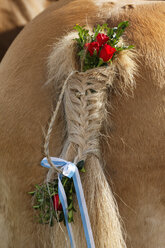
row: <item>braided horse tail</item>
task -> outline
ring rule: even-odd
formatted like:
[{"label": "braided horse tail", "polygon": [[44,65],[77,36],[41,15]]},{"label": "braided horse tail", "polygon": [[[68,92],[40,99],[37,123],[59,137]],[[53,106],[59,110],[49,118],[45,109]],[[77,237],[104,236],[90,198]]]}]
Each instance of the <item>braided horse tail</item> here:
[{"label": "braided horse tail", "polygon": [[[63,88],[63,98],[59,99],[63,104],[66,128],[61,127],[66,131],[66,138],[62,148],[61,157],[66,160],[76,163],[81,160],[85,160],[85,166],[86,172],[82,176],[82,182],[95,242],[96,247],[121,248],[126,247],[122,232],[119,213],[117,206],[109,185],[104,174],[103,167],[103,160],[101,152],[100,143],[101,129],[107,118],[107,113],[106,109],[108,102],[108,93],[107,88],[113,87],[119,80],[120,89],[132,88],[134,84],[133,75],[136,67],[130,51],[124,51],[111,66],[104,68],[97,68],[97,70],[90,70],[84,73],[78,72],[78,64],[76,61],[75,33],[71,33],[56,44],[48,60],[49,80],[54,83],[57,92]],[[74,222],[72,226],[77,247],[86,247],[80,215],[78,212],[74,216]],[[64,237],[64,232],[60,232],[58,224],[55,228],[55,247],[66,247],[66,240]],[[49,156],[49,136],[45,143],[45,151],[48,158]],[[55,117],[54,116],[49,133],[50,136]],[[63,86],[65,81],[65,89]],[[78,210],[78,206],[75,208]]]}]

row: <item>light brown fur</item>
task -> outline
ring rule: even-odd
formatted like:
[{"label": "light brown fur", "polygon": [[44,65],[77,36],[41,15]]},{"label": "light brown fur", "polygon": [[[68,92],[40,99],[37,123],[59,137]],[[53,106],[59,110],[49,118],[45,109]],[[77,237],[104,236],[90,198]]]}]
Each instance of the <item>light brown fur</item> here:
[{"label": "light brown fur", "polygon": [[52,0],[54,1],[46,0],[0,0],[0,60],[2,59],[5,53],[12,42],[18,34],[28,22],[29,22],[37,15],[54,2],[55,2],[55,7],[56,9],[62,6],[62,4],[65,4],[71,0],[57,0],[59,1]]},{"label": "light brown fur", "polygon": [[[165,25],[164,21],[165,3],[155,3],[144,5],[135,5],[135,8],[124,8],[110,5],[104,9],[97,8],[91,1],[79,1],[65,6],[61,9],[55,10],[53,6],[33,21],[19,36],[8,51],[0,66],[0,124],[0,131],[1,135],[0,146],[0,176],[1,201],[0,210],[0,239],[4,241],[2,247],[30,247],[34,248],[43,247],[54,247],[54,243],[57,238],[54,234],[54,230],[34,223],[30,197],[25,193],[32,189],[34,184],[42,182],[47,172],[39,165],[43,155],[43,146],[44,140],[43,131],[47,126],[58,95],[52,84],[45,86],[47,79],[47,68],[46,61],[51,52],[55,42],[70,31],[76,23],[92,26],[98,23],[108,22],[111,27],[124,20],[129,20],[131,24],[126,33],[125,40],[136,46],[137,54],[137,61],[139,65],[139,73],[136,77],[136,87],[133,97],[131,91],[129,98],[122,94],[117,87],[110,94],[109,120],[111,124],[108,128],[109,140],[102,138],[102,153],[106,175],[118,204],[120,214],[124,223],[127,236],[127,246],[137,248],[161,248],[165,247],[164,234],[165,225],[164,184],[164,163],[165,159],[164,155],[165,145],[163,133],[165,132],[164,108],[164,88],[165,76],[164,72],[165,60],[164,33]],[[64,138],[63,132],[64,122],[60,113],[54,127],[50,148],[51,155],[59,156]],[[64,239],[63,234],[59,231],[58,238]],[[97,231],[101,230],[101,226],[94,225]],[[98,186],[98,193],[102,186],[100,180]],[[104,235],[97,239],[104,239]],[[90,177],[90,171],[86,174]],[[81,243],[79,247],[85,247]]]}]

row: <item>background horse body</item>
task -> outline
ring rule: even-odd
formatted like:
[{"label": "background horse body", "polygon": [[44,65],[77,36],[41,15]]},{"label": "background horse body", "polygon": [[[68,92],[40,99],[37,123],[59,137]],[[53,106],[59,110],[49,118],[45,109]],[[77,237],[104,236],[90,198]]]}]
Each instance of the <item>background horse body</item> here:
[{"label": "background horse body", "polygon": [[[106,139],[102,138],[102,159],[105,165],[104,170],[119,207],[119,211],[123,221],[127,236],[126,241],[128,247],[141,248],[161,248],[165,247],[164,233],[165,227],[165,202],[164,195],[165,183],[164,179],[165,173],[164,165],[165,159],[164,155],[165,147],[164,137],[165,129],[165,120],[164,116],[165,108],[164,96],[165,82],[165,42],[165,24],[164,20],[165,6],[164,2],[154,3],[127,4],[108,2],[102,4],[103,1],[85,1],[79,0],[57,9],[53,6],[31,22],[16,39],[7,53],[0,66],[0,131],[1,135],[0,144],[0,188],[1,192],[0,217],[0,231],[1,247],[29,247],[33,248],[42,247],[66,247],[65,237],[60,232],[56,237],[54,228],[34,223],[31,200],[27,193],[32,190],[35,184],[44,182],[46,171],[39,165],[43,155],[43,127],[46,128],[56,103],[57,90],[51,82],[48,86],[44,85],[47,80],[47,59],[50,54],[55,43],[72,30],[76,23],[92,27],[97,24],[107,23],[112,27],[125,20],[129,20],[130,24],[125,37],[128,43],[135,45],[137,52],[136,56],[139,69],[136,79],[136,87],[133,95],[128,89],[127,96],[117,89],[120,82],[120,75],[116,79],[116,87],[110,92],[109,101],[108,132]],[[110,240],[112,236],[118,237],[118,233],[109,234],[110,227],[103,235],[101,231],[105,226],[112,225],[111,220],[105,218],[101,208],[97,208],[102,194],[107,192],[101,192],[98,185],[98,194],[95,200],[95,209],[89,209],[91,219],[97,221],[92,226],[97,247],[125,247],[119,242],[117,246]],[[55,124],[50,146],[51,155],[59,156],[65,136],[63,115],[59,114],[58,119]],[[78,247],[85,247],[84,239],[80,235],[82,228],[75,220],[74,225],[77,232],[76,242]],[[92,180],[88,176],[88,167],[83,179],[89,188],[84,191],[88,200],[88,190],[97,181],[97,177]],[[100,188],[103,182],[99,181]],[[129,66],[125,63],[125,69]],[[104,201],[102,205],[104,210]]]},{"label": "background horse body", "polygon": [[63,2],[64,3],[69,2],[69,0],[58,0],[58,2],[54,0],[50,1],[51,0],[13,0],[4,0],[6,1],[0,0],[0,61],[10,45],[15,38],[25,25],[29,22],[37,15],[41,12],[47,7],[54,2],[55,2],[57,7]]},{"label": "background horse body", "polygon": [[21,31],[23,27],[45,8],[45,0],[33,1],[35,0],[26,1],[22,0],[18,0],[14,1],[8,0],[5,1],[1,0],[0,3],[0,58],[1,60],[11,43],[19,32]]}]

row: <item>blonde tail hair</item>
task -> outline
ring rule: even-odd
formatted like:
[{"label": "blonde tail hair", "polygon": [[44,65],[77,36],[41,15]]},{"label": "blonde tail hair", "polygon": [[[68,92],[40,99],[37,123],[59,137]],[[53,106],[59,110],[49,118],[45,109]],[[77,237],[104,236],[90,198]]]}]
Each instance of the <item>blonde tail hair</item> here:
[{"label": "blonde tail hair", "polygon": [[[105,68],[99,68],[88,71],[84,73],[76,71],[78,67],[76,61],[76,51],[74,37],[75,39],[75,32],[65,37],[58,43],[55,46],[48,60],[49,75],[50,81],[54,82],[57,89],[61,88],[64,83],[63,92],[64,98],[60,97],[58,106],[63,101],[65,115],[67,136],[62,149],[61,157],[67,160],[72,161],[76,164],[79,160],[84,160],[86,172],[81,176],[85,197],[87,204],[92,228],[96,247],[101,248],[105,247],[110,248],[124,248],[126,245],[123,237],[119,214],[117,206],[109,185],[103,171],[103,161],[100,146],[100,140],[102,124],[107,118],[106,108],[108,87],[113,87],[114,82],[118,79],[122,89],[134,86],[133,75],[135,68],[135,64],[131,57],[131,51],[123,52],[117,60],[111,65]],[[82,248],[86,247],[86,242],[84,236],[80,215],[77,211],[74,216],[74,222],[72,226],[77,247]],[[55,240],[56,247],[66,247],[64,236],[60,234],[60,232],[57,224],[55,230],[56,235]],[[47,139],[45,145],[47,156],[49,156],[49,139]],[[57,114],[57,108],[52,118],[54,120]],[[49,138],[51,133],[49,128]],[[49,174],[49,178],[53,175]]]}]

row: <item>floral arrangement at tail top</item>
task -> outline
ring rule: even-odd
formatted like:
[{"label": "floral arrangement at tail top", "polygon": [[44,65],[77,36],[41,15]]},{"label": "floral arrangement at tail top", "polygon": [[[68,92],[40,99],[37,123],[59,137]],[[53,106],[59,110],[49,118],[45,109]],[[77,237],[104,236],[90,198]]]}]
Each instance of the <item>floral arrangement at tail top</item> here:
[{"label": "floral arrangement at tail top", "polygon": [[77,25],[73,28],[78,31],[78,35],[79,37],[75,39],[77,42],[79,53],[78,51],[78,56],[80,56],[81,66],[81,71],[85,71],[94,68],[102,66],[106,66],[112,62],[117,56],[120,51],[133,48],[133,46],[125,46],[122,42],[122,44],[119,43],[120,39],[129,23],[128,21],[124,21],[126,22],[121,22],[118,26],[113,28],[109,28],[107,24],[103,24],[102,26],[98,25],[97,26],[93,31],[93,34],[90,34],[88,29],[87,31],[84,26],[82,27],[78,25]]}]

